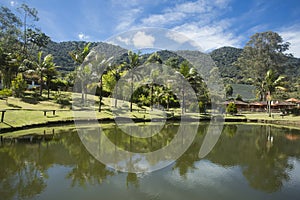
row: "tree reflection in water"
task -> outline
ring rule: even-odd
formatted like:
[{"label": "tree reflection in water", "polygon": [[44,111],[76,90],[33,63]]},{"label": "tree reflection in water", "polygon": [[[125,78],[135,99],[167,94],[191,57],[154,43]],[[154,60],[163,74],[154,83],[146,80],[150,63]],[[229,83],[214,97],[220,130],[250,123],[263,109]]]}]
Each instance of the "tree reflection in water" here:
[{"label": "tree reflection in water", "polygon": [[[76,129],[70,129],[55,132],[52,140],[42,140],[31,143],[5,143],[0,146],[0,193],[1,199],[25,199],[32,198],[44,191],[47,186],[48,173],[49,169],[58,165],[64,166],[70,168],[65,178],[70,180],[71,187],[80,186],[78,187],[103,184],[108,177],[116,176],[120,173],[114,171],[98,161],[89,154],[77,134]],[[294,135],[299,135],[299,131],[262,125],[253,125],[229,124],[224,126],[223,132],[218,142],[212,151],[204,159],[216,164],[224,167],[239,166],[244,176],[252,188],[269,193],[279,191],[290,178],[289,173],[293,168],[290,158],[300,158],[300,140],[290,139]],[[107,125],[105,129],[105,133],[109,139],[120,148],[136,152],[150,152],[161,148],[167,145],[173,138],[178,129],[178,124],[170,123],[159,133],[150,138],[140,138],[131,137],[123,133],[114,125]],[[183,179],[187,179],[187,173],[197,170],[197,162],[201,162],[198,156],[199,151],[208,128],[208,124],[204,123],[200,127],[197,135],[193,143],[188,149],[172,166],[172,170],[177,170]],[[128,188],[132,186],[139,189],[141,180],[138,174],[131,173],[127,173],[125,182],[122,184]],[[155,157],[151,158],[147,161],[151,164],[158,162]],[[185,130],[188,131],[194,127],[188,125]],[[272,143],[269,139],[269,135],[273,137]],[[182,143],[186,140],[182,134]],[[149,135],[151,135],[151,129],[149,129]],[[125,165],[133,164],[129,162]]]}]

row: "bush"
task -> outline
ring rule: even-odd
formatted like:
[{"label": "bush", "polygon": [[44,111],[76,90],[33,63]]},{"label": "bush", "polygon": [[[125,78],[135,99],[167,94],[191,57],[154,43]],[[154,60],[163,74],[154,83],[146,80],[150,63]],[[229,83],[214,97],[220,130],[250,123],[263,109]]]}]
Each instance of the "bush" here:
[{"label": "bush", "polygon": [[59,91],[55,93],[54,98],[55,102],[64,106],[66,106],[71,104],[70,101],[71,100],[70,95],[66,93],[62,93]]},{"label": "bush", "polygon": [[237,113],[237,109],[236,105],[232,102],[230,102],[227,107],[226,110],[226,112],[232,115],[236,114]]},{"label": "bush", "polygon": [[16,78],[12,81],[12,92],[13,96],[18,97],[23,97],[24,95],[24,93],[28,86],[25,80],[23,79],[22,74],[18,74]]},{"label": "bush", "polygon": [[0,91],[0,99],[6,99],[6,103],[7,103],[9,95],[10,96],[12,96],[12,91],[9,89],[4,89]]},{"label": "bush", "polygon": [[12,90],[8,89],[2,89],[4,90],[0,90],[0,98],[6,98],[10,96],[12,96]]}]

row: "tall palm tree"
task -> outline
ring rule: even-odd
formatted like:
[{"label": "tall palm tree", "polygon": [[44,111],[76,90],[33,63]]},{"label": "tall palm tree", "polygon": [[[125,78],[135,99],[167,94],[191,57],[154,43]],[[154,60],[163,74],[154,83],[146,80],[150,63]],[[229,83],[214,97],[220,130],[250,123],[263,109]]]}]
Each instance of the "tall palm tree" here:
[{"label": "tall palm tree", "polygon": [[[129,51],[128,54],[128,66],[130,70],[132,70],[135,68],[139,66],[140,62],[139,53],[135,53],[131,51]],[[131,85],[130,90],[131,88],[130,94],[131,92],[130,103],[130,112],[132,112],[133,96],[133,85],[134,75],[133,71],[131,73]]]},{"label": "tall palm tree", "polygon": [[[96,78],[99,78],[99,86],[98,84],[99,90],[99,105],[98,112],[101,112],[102,100],[103,81],[103,75],[106,74],[107,74],[108,68],[111,64],[110,61],[114,58],[112,57],[111,57],[107,59],[103,57],[102,57],[98,60],[96,57],[96,64],[95,64],[92,66],[93,68],[96,72],[97,76]],[[101,77],[98,77],[99,76]]]},{"label": "tall palm tree", "polygon": [[283,81],[285,78],[284,76],[280,75],[276,75],[276,73],[271,69],[269,70],[268,70],[264,81],[265,85],[266,97],[267,97],[268,109],[269,117],[271,117],[271,104],[272,94],[277,90],[275,89],[284,90],[286,89],[282,86]]},{"label": "tall palm tree", "polygon": [[[89,43],[82,48],[84,49],[79,49],[69,52],[69,54],[75,63],[79,64],[80,65],[82,64],[89,53],[90,51],[89,46],[90,48],[91,43]],[[85,101],[85,96],[84,98],[87,88],[86,90],[86,85],[84,84],[85,80],[86,77],[90,75],[89,73],[90,71],[87,66],[81,66],[83,67],[78,67],[76,71],[78,72],[77,74],[81,80],[81,84],[82,100],[83,104]]]}]

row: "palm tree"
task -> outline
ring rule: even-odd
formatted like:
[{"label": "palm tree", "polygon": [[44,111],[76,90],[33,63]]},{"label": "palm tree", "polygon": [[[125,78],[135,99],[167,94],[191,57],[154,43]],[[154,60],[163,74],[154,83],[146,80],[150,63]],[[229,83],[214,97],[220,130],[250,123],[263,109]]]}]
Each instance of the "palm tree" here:
[{"label": "palm tree", "polygon": [[[82,50],[79,49],[69,52],[69,54],[75,63],[76,63],[80,65],[82,64],[89,53],[90,51],[89,46],[90,48],[91,43],[86,44]],[[87,66],[84,66],[82,67],[77,68],[77,72],[80,72],[76,74],[78,74],[80,79],[81,79],[81,86],[82,98],[82,102],[85,102],[85,98],[84,95],[87,89],[86,90],[86,86],[84,83],[86,78],[90,75],[89,73],[90,71]]]},{"label": "palm tree", "polygon": [[[129,51],[128,54],[128,64],[129,69],[133,70],[135,68],[140,65],[139,52],[138,54],[131,51]],[[130,95],[131,93],[130,102],[130,112],[132,112],[133,96],[133,86],[134,74],[135,73],[131,72],[131,85],[130,89],[131,87]]]},{"label": "palm tree", "polygon": [[106,59],[102,57],[100,62],[99,63],[96,58],[96,64],[97,65],[93,65],[93,67],[96,72],[97,76],[101,75],[100,76],[99,85],[99,105],[98,112],[101,112],[102,98],[103,82],[103,76],[105,73],[106,75],[108,70],[107,67],[109,67],[111,65],[110,61],[114,58],[112,57],[108,58],[110,59]]},{"label": "palm tree", "polygon": [[24,60],[25,65],[29,65],[33,67],[33,69],[27,70],[27,73],[33,73],[37,72],[38,75],[40,79],[40,96],[42,96],[42,92],[44,84],[44,76],[48,74],[50,75],[50,72],[54,70],[56,67],[54,62],[53,61],[53,56],[50,54],[46,55],[43,59],[42,56],[43,52],[41,51],[38,52],[37,61]]},{"label": "palm tree", "polygon": [[269,117],[271,117],[271,104],[272,94],[277,90],[275,89],[284,90],[286,89],[283,87],[282,86],[283,81],[285,78],[285,77],[280,75],[276,75],[274,71],[271,69],[269,70],[268,70],[266,75],[265,78],[264,82],[265,84],[265,88],[267,100],[268,109]]}]

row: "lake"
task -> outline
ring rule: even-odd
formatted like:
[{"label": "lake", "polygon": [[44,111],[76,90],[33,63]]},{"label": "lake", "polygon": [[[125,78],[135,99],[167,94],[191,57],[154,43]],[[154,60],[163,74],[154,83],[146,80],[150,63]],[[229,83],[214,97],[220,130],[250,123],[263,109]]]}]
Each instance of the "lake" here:
[{"label": "lake", "polygon": [[[267,125],[239,124],[225,124],[221,135],[217,143],[209,154],[201,160],[198,155],[209,124],[201,122],[196,135],[192,143],[182,156],[167,167],[153,172],[135,173],[120,172],[106,166],[94,158],[86,149],[78,135],[75,127],[58,128],[54,127],[45,129],[47,135],[43,136],[43,129],[26,130],[31,136],[23,137],[18,139],[6,140],[0,144],[0,199],[4,200],[13,199],[139,199],[161,199],[165,200],[200,199],[284,199],[299,199],[300,193],[300,130],[281,128]],[[104,125],[104,132],[116,145],[123,149],[135,152],[145,152],[154,151],[168,144],[178,129],[178,123],[167,123],[161,131],[149,138],[136,138],[126,135],[112,123]],[[37,132],[40,136],[34,136]]]}]

